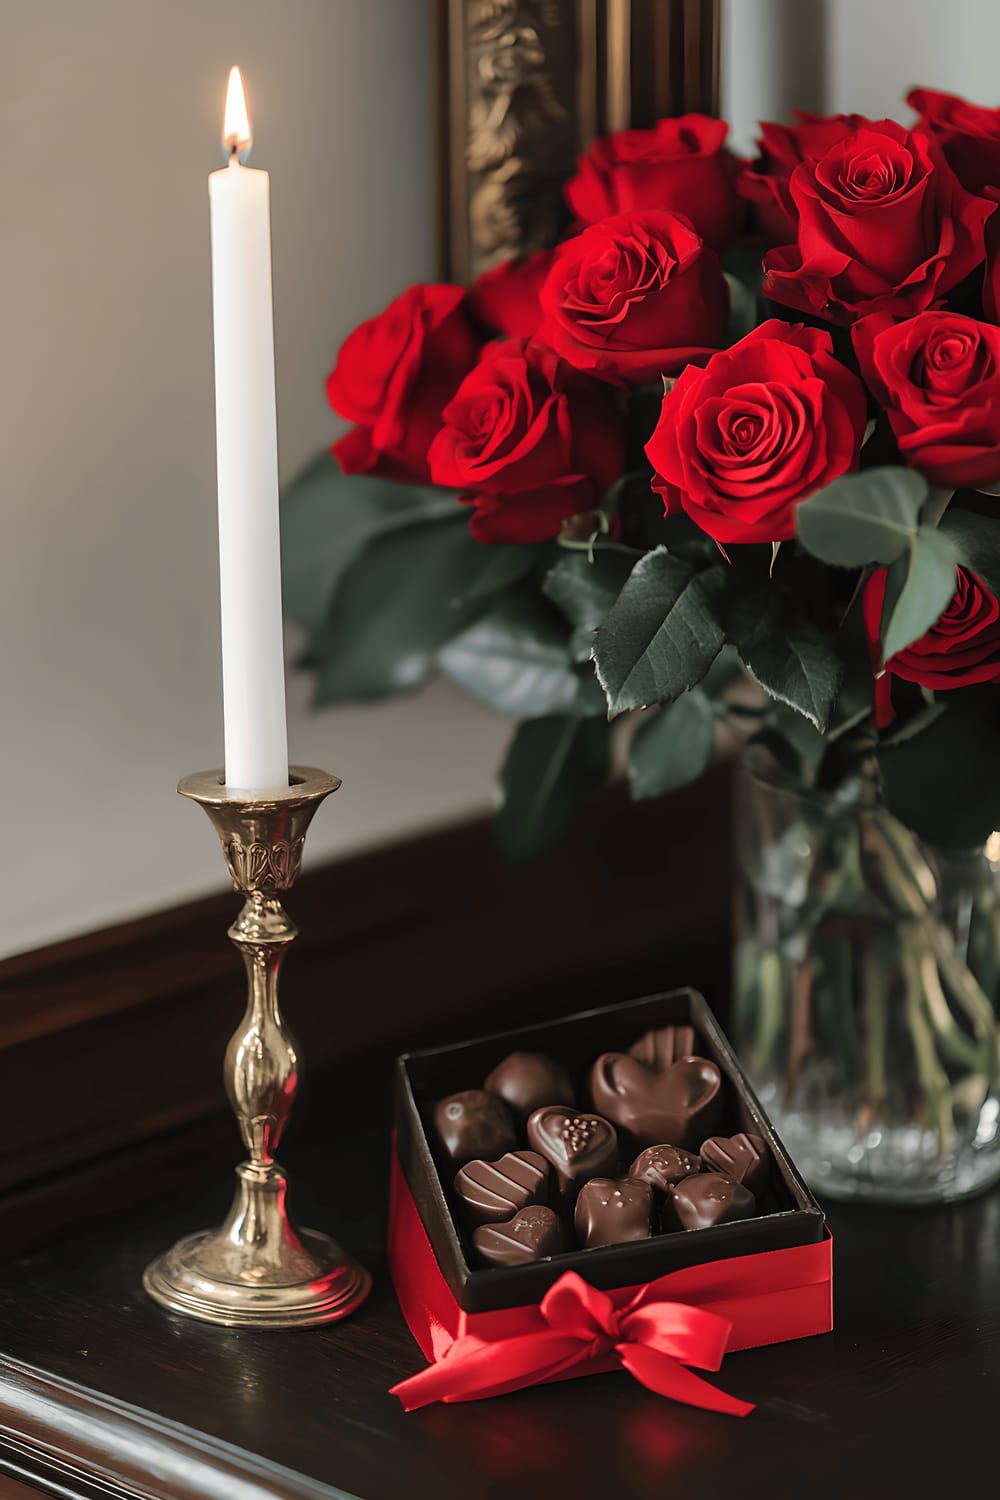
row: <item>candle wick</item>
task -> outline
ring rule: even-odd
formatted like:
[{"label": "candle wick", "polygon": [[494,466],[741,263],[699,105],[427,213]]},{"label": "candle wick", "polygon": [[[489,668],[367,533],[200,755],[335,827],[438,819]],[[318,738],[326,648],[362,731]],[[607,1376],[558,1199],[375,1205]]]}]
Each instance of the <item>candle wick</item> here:
[{"label": "candle wick", "polygon": [[228,165],[246,165],[250,154],[250,145],[241,141],[239,137],[233,135],[223,140],[223,156]]}]

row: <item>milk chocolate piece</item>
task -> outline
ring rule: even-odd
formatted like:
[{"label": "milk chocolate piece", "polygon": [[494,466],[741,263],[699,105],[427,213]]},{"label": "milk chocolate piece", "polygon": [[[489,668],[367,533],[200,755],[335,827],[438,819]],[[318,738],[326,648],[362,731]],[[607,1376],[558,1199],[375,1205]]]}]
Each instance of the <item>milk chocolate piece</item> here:
[{"label": "milk chocolate piece", "polygon": [[577,1199],[573,1224],[581,1247],[590,1248],[650,1238],[653,1201],[653,1190],[649,1183],[630,1177],[617,1180],[606,1177],[594,1177],[584,1184]]},{"label": "milk chocolate piece", "polygon": [[769,1175],[769,1150],[762,1138],[752,1134],[741,1132],[729,1137],[715,1136],[702,1143],[701,1154],[707,1170],[716,1172],[744,1185],[754,1196],[759,1196],[766,1188]]},{"label": "milk chocolate piece", "polygon": [[678,1223],[685,1230],[706,1228],[752,1217],[756,1212],[756,1199],[745,1186],[717,1173],[702,1173],[686,1179],[673,1187],[664,1210],[663,1227],[667,1230],[675,1228]]},{"label": "milk chocolate piece", "polygon": [[555,1167],[560,1194],[565,1198],[571,1198],[580,1183],[593,1176],[617,1171],[619,1162],[617,1136],[614,1128],[607,1119],[595,1114],[578,1114],[559,1105],[549,1105],[535,1111],[527,1122],[527,1135],[530,1146],[544,1156]]},{"label": "milk chocolate piece", "polygon": [[513,1149],[517,1144],[514,1122],[505,1104],[496,1096],[481,1090],[465,1090],[438,1101],[434,1111],[434,1123],[441,1145],[454,1162],[462,1164],[476,1157],[489,1159],[496,1158]]},{"label": "milk chocolate piece", "polygon": [[667,1194],[673,1185],[702,1170],[702,1162],[699,1156],[685,1150],[664,1144],[648,1147],[639,1154],[629,1169],[628,1176],[648,1182],[657,1192]]},{"label": "milk chocolate piece", "polygon": [[483,1082],[484,1089],[503,1098],[518,1121],[523,1124],[536,1109],[548,1104],[575,1105],[574,1089],[566,1070],[558,1063],[544,1054],[527,1051],[516,1051],[511,1053],[495,1067]]},{"label": "milk chocolate piece", "polygon": [[694,1028],[688,1025],[669,1026],[649,1030],[629,1048],[629,1054],[649,1067],[659,1070],[680,1059],[697,1055],[698,1045]]},{"label": "milk chocolate piece", "polygon": [[549,1208],[542,1205],[532,1205],[521,1209],[509,1222],[479,1226],[472,1235],[474,1247],[482,1257],[492,1264],[500,1266],[514,1266],[559,1253],[564,1248],[564,1232],[558,1216]]},{"label": "milk chocolate piece", "polygon": [[454,1190],[466,1221],[473,1225],[510,1220],[518,1210],[532,1203],[544,1202],[547,1197],[552,1171],[550,1163],[537,1152],[517,1151],[505,1155],[495,1162],[473,1160],[461,1168],[454,1180]]},{"label": "milk chocolate piece", "polygon": [[712,1060],[696,1057],[681,1059],[655,1071],[629,1054],[606,1053],[595,1062],[589,1079],[594,1108],[642,1146],[667,1141],[687,1150],[710,1134],[720,1114],[722,1102],[720,1070]]}]

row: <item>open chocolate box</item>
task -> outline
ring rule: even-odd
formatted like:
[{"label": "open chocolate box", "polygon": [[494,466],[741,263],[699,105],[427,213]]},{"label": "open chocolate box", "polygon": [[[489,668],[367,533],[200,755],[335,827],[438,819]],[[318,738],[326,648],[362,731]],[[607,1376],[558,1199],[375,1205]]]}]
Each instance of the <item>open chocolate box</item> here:
[{"label": "open chocolate box", "polygon": [[[474,1315],[538,1303],[555,1281],[570,1269],[603,1290],[639,1287],[672,1273],[717,1262],[733,1262],[713,1278],[722,1301],[737,1299],[747,1278],[742,1268],[752,1266],[754,1283],[768,1291],[730,1348],[825,1331],[830,1328],[830,1246],[823,1213],[808,1190],[756,1098],[736,1058],[702,996],[691,990],[680,990],[446,1047],[406,1054],[398,1059],[396,1085],[396,1160],[393,1165],[393,1225],[390,1248],[393,1277],[411,1328],[426,1346],[414,1324],[425,1286],[435,1283],[439,1304],[454,1305],[455,1319],[465,1327],[480,1321]],[[771,1181],[754,1217],[698,1229],[659,1233],[646,1240],[567,1251],[518,1266],[487,1266],[477,1256],[450,1187],[457,1169],[439,1146],[433,1124],[434,1107],[444,1096],[481,1086],[488,1073],[513,1050],[545,1053],[569,1070],[581,1109],[590,1109],[586,1081],[592,1063],[602,1052],[627,1051],[647,1030],[673,1025],[692,1025],[698,1037],[698,1053],[719,1065],[724,1099],[715,1134],[751,1133],[764,1139],[772,1159]],[[787,1321],[775,1318],[773,1335],[764,1310],[768,1300],[795,1292],[803,1315]],[[809,1246],[816,1250],[767,1260],[769,1254]],[[414,1268],[421,1259],[426,1271],[419,1276]]]}]

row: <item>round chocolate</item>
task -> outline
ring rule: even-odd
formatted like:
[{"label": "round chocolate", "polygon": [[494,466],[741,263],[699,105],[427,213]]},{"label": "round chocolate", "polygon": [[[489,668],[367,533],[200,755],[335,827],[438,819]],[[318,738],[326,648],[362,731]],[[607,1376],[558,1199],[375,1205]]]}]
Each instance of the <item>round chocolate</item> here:
[{"label": "round chocolate", "polygon": [[483,1082],[483,1088],[503,1098],[521,1124],[537,1109],[548,1104],[563,1104],[571,1106],[575,1104],[574,1090],[568,1074],[560,1064],[544,1054],[527,1051],[514,1051],[503,1059],[490,1073]]},{"label": "round chocolate", "polygon": [[651,1238],[651,1222],[653,1202],[653,1190],[649,1183],[630,1177],[617,1180],[606,1177],[594,1177],[584,1184],[577,1199],[574,1215],[574,1226],[581,1248],[590,1248]]},{"label": "round chocolate", "polygon": [[706,1168],[741,1183],[757,1197],[766,1189],[769,1176],[769,1153],[765,1141],[756,1135],[740,1132],[731,1137],[713,1136],[702,1144],[701,1152]]},{"label": "round chocolate", "polygon": [[510,1221],[497,1224],[482,1225],[475,1230],[472,1237],[475,1249],[489,1263],[500,1266],[514,1266],[559,1253],[564,1247],[564,1234],[562,1224],[553,1210],[542,1205],[531,1205],[520,1210]]},{"label": "round chocolate", "polygon": [[454,1180],[453,1187],[466,1221],[472,1224],[508,1221],[519,1210],[533,1202],[543,1202],[547,1196],[552,1170],[550,1163],[538,1153],[527,1151],[509,1152],[494,1163],[475,1159],[461,1168]]},{"label": "round chocolate", "polygon": [[619,1162],[617,1136],[614,1128],[607,1120],[596,1114],[578,1114],[559,1105],[549,1105],[535,1111],[527,1122],[527,1137],[532,1148],[542,1154],[555,1167],[560,1193],[565,1197],[571,1197],[579,1184],[590,1177],[617,1171]]},{"label": "round chocolate", "polygon": [[594,1108],[642,1146],[667,1141],[687,1150],[710,1134],[722,1110],[721,1070],[713,1061],[699,1057],[683,1058],[657,1071],[625,1053],[606,1053],[595,1062],[589,1079]]},{"label": "round chocolate", "polygon": [[673,1185],[702,1170],[702,1162],[699,1156],[679,1148],[664,1144],[646,1147],[632,1163],[628,1175],[647,1182],[657,1191],[664,1194],[668,1193]]},{"label": "round chocolate", "polygon": [[434,1111],[434,1124],[441,1145],[454,1162],[462,1164],[476,1157],[496,1158],[513,1149],[517,1143],[515,1126],[507,1107],[498,1097],[482,1090],[465,1090],[438,1101]]},{"label": "round chocolate", "polygon": [[663,1229],[673,1229],[678,1224],[685,1230],[708,1228],[754,1216],[756,1212],[756,1200],[746,1187],[718,1173],[701,1173],[684,1180],[672,1189],[664,1210]]}]

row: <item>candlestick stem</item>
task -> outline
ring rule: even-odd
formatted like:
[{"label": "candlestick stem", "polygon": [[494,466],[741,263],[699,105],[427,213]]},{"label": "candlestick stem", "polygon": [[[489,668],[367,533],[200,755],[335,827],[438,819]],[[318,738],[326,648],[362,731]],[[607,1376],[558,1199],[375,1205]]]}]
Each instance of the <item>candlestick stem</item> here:
[{"label": "candlestick stem", "polygon": [[332,1321],[353,1311],[368,1293],[371,1278],[329,1237],[294,1227],[286,1205],[287,1180],[273,1157],[291,1110],[299,1078],[299,1056],[278,1004],[278,976],[286,951],[298,931],[276,896],[291,886],[299,871],[306,830],[319,803],[341,783],[335,778],[309,768],[292,767],[289,788],[250,799],[228,791],[219,772],[186,778],[177,789],[203,806],[217,829],[235,887],[246,899],[228,935],[243,956],[248,982],[247,1007],[225,1053],[225,1085],[249,1158],[236,1169],[237,1189],[228,1217],[219,1229],[188,1236],[147,1267],[143,1283],[151,1297],[172,1310],[211,1322],[237,1326],[292,1327]]}]

